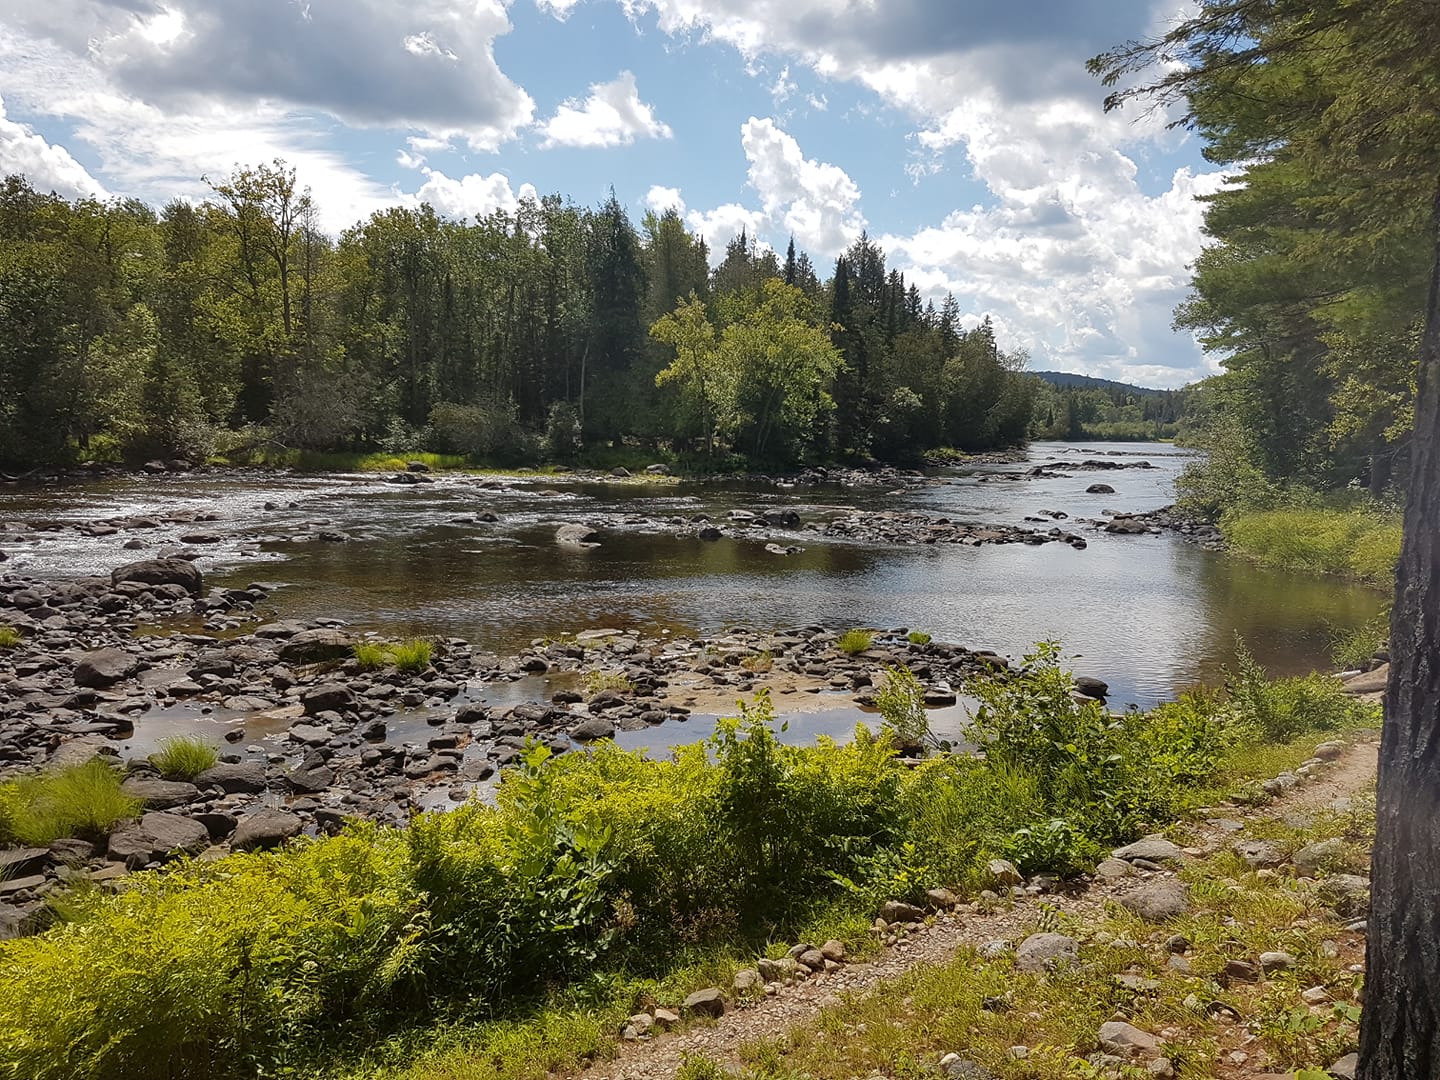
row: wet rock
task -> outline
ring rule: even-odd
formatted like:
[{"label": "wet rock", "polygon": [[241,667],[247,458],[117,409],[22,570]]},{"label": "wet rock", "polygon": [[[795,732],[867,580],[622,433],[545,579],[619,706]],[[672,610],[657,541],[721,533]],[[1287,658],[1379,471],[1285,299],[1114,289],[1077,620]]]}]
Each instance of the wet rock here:
[{"label": "wet rock", "polygon": [[192,596],[199,596],[203,588],[203,577],[198,568],[191,561],[175,558],[143,560],[124,565],[111,572],[111,585],[118,585],[123,582],[134,582],[145,585],[180,585]]},{"label": "wet rock", "polygon": [[104,648],[87,653],[75,667],[73,678],[76,685],[94,689],[108,688],[134,675],[140,669],[141,661],[135,656],[117,648]]},{"label": "wet rock", "polygon": [[589,547],[598,546],[601,540],[600,534],[588,526],[577,524],[563,524],[557,528],[555,536],[556,543],[563,546],[582,547]]},{"label": "wet rock", "polygon": [[1120,904],[1148,922],[1159,923],[1188,913],[1191,907],[1188,886],[1179,881],[1168,880],[1142,886],[1120,897]]},{"label": "wet rock", "polygon": [[232,849],[238,851],[264,850],[276,847],[300,833],[303,825],[302,820],[295,814],[285,811],[267,808],[246,816],[239,821],[231,840]]},{"label": "wet rock", "polygon": [[1078,942],[1072,937],[1056,933],[1037,933],[1026,938],[1016,951],[1015,962],[1018,970],[1026,972],[1042,972],[1061,966],[1078,962],[1079,952]]},{"label": "wet rock", "polygon": [[1073,680],[1074,686],[1078,692],[1088,697],[1103,700],[1108,696],[1108,683],[1100,679],[1086,676],[1076,676]]},{"label": "wet rock", "polygon": [[1114,494],[1115,490],[1112,486],[1102,483],[1097,483],[1088,486],[1086,489],[1086,494]]}]

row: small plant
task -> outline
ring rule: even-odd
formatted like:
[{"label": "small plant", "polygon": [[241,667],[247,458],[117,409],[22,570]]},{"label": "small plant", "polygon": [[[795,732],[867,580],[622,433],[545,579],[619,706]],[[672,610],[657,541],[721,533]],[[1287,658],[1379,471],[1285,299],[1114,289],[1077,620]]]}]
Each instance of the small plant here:
[{"label": "small plant", "polygon": [[1357,627],[1333,627],[1331,631],[1331,658],[1341,671],[1350,671],[1366,667],[1389,640],[1389,613],[1383,613]]},{"label": "small plant", "polygon": [[150,760],[165,779],[190,781],[215,765],[219,758],[218,750],[211,744],[203,739],[192,736],[180,736],[162,740],[159,751],[151,756]]},{"label": "small plant", "polygon": [[1248,650],[1243,641],[1237,639],[1235,668],[1226,670],[1227,684],[1237,723],[1245,734],[1258,741],[1277,743],[1288,742],[1303,734],[1331,731],[1363,724],[1374,718],[1375,708],[1346,695],[1339,680],[1329,676],[1315,675],[1270,681],[1267,673]]},{"label": "small plant", "polygon": [[888,730],[892,732],[897,748],[902,751],[922,750],[932,740],[924,703],[924,688],[914,674],[906,667],[886,668],[885,681],[876,693],[876,705]]},{"label": "small plant", "polygon": [[608,690],[620,693],[629,693],[634,691],[635,687],[632,681],[622,673],[614,672],[590,671],[583,676],[582,684],[586,693],[592,695]]},{"label": "small plant", "polygon": [[912,645],[923,646],[928,645],[932,640],[932,635],[926,632],[916,630],[908,632],[907,639]]},{"label": "small plant", "polygon": [[426,670],[432,664],[433,646],[431,642],[420,639],[411,639],[391,646],[389,651],[392,661],[398,670],[409,673],[416,673]]},{"label": "small plant", "polygon": [[384,667],[389,661],[389,650],[386,644],[374,642],[364,642],[353,645],[354,658],[362,671],[373,671]]},{"label": "small plant", "polygon": [[739,663],[743,669],[755,674],[761,674],[769,672],[773,666],[773,656],[768,650],[750,654],[742,658]]},{"label": "small plant", "polygon": [[15,628],[11,626],[0,626],[0,649],[12,649],[18,647],[22,641],[22,637],[19,631]]},{"label": "small plant", "polygon": [[97,839],[107,834],[118,822],[138,815],[143,805],[141,800],[122,791],[120,773],[98,758],[81,765],[71,766],[57,771],[18,778],[0,786],[0,844],[46,845],[58,839],[73,836]]},{"label": "small plant", "polygon": [[687,1053],[675,1073],[675,1080],[726,1080],[728,1073],[711,1058],[703,1054],[691,1054]]},{"label": "small plant", "polygon": [[836,643],[837,649],[848,655],[858,655],[868,650],[872,645],[874,638],[874,632],[859,628],[852,628],[840,636]]}]

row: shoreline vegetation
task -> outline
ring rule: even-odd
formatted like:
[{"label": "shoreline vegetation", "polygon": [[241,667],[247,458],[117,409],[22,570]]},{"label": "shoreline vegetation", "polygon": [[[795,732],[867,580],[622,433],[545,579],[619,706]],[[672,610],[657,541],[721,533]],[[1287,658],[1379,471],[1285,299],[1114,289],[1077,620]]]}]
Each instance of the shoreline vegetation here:
[{"label": "shoreline vegetation", "polygon": [[[833,940],[860,958],[882,945],[869,931],[876,910],[920,914],[943,890],[988,904],[999,858],[1025,878],[1060,889],[1065,879],[1091,873],[1108,851],[1229,796],[1262,801],[1324,742],[1378,724],[1378,712],[1321,675],[1272,681],[1248,659],[1233,671],[1228,692],[1194,691],[1146,713],[1115,714],[1077,690],[1054,645],[1042,645],[1016,668],[974,678],[965,688],[981,701],[972,734],[983,754],[950,754],[925,739],[921,685],[903,668],[891,668],[877,694],[882,722],[843,745],[786,746],[777,739],[775,710],[762,690],[709,740],[655,761],[602,742],[563,756],[528,740],[499,786],[495,802],[417,816],[400,828],[355,821],[337,836],[294,840],[272,851],[193,859],[125,876],[119,890],[84,879],[51,897],[52,929],[0,944],[0,1075],[31,1079],[265,1076],[535,1079],[613,1054],[622,1021],[645,1005],[674,1005],[797,940]],[[9,783],[0,798],[0,826],[30,828],[36,785]],[[52,814],[82,841],[103,832],[109,821]],[[197,748],[168,746],[163,757],[181,767]],[[855,631],[845,645],[863,651],[872,644]]]}]

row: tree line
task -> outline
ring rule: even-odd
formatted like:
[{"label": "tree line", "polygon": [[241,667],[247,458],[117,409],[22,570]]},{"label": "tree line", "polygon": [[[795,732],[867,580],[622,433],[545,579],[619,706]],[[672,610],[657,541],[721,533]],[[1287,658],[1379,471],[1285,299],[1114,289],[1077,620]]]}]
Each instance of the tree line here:
[{"label": "tree line", "polygon": [[989,321],[965,320],[952,296],[937,311],[865,235],[836,261],[827,281],[792,241],[783,258],[741,233],[712,270],[706,244],[672,211],[646,214],[637,229],[615,197],[593,209],[550,195],[466,221],[445,219],[428,206],[389,208],[331,238],[318,226],[315,199],[278,160],[210,181],[211,198],[154,208],[135,200],[64,200],[11,175],[0,186],[0,465],[11,468],[75,461],[242,455],[266,446],[336,450],[440,451],[498,461],[573,460],[587,449],[624,444],[720,461],[772,463],[842,459],[912,460],[933,446],[975,450],[1024,441],[1038,390],[1019,353],[1001,350]]}]

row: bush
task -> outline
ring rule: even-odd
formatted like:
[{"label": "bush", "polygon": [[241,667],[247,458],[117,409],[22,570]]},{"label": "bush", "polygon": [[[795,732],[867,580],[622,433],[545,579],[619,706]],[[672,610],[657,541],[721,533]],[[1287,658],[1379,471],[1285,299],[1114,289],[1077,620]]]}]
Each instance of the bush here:
[{"label": "bush", "polygon": [[12,649],[18,647],[21,643],[23,639],[18,629],[11,626],[4,625],[0,625],[0,649]]},{"label": "bush", "polygon": [[1402,526],[1397,515],[1357,509],[1291,508],[1227,514],[1222,520],[1222,530],[1234,550],[1264,564],[1287,570],[1352,577],[1375,586],[1392,587],[1400,549]]},{"label": "bush", "polygon": [[914,674],[906,667],[887,667],[884,681],[876,694],[876,705],[888,730],[892,733],[897,747],[903,751],[923,750],[932,740],[924,702],[924,689]]},{"label": "bush", "polygon": [[857,655],[864,652],[870,648],[874,639],[874,632],[856,627],[847,631],[837,639],[836,648],[847,655]]},{"label": "bush", "polygon": [[190,781],[215,765],[219,759],[219,753],[216,747],[201,738],[182,736],[161,740],[159,751],[149,758],[165,779]]},{"label": "bush", "polygon": [[1355,627],[1331,627],[1331,659],[1341,671],[1350,671],[1365,668],[1388,643],[1390,630],[1390,617],[1387,611]]},{"label": "bush", "polygon": [[582,686],[587,694],[594,695],[607,690],[615,691],[621,693],[632,693],[635,689],[634,683],[622,673],[616,672],[589,671],[582,676]]},{"label": "bush", "polygon": [[63,837],[102,838],[119,822],[139,815],[143,802],[121,791],[120,772],[98,759],[55,771],[17,778],[0,785],[0,844],[45,845]]},{"label": "bush", "polygon": [[1378,719],[1378,707],[1361,702],[1346,693],[1338,677],[1317,674],[1271,681],[1265,669],[1258,664],[1243,643],[1237,640],[1235,668],[1226,670],[1227,682],[1235,724],[1241,735],[1253,741],[1288,743],[1302,735],[1332,731],[1373,723]]},{"label": "bush", "polygon": [[384,667],[389,662],[390,656],[389,646],[383,643],[371,642],[359,642],[352,647],[353,656],[362,671],[373,671]]},{"label": "bush", "polygon": [[520,425],[516,405],[508,399],[465,404],[443,402],[434,406],[428,418],[438,450],[507,462],[533,460],[538,456],[535,442]]},{"label": "bush", "polygon": [[930,644],[933,636],[925,632],[916,630],[908,633],[907,639],[910,643],[919,646],[924,646]]}]

